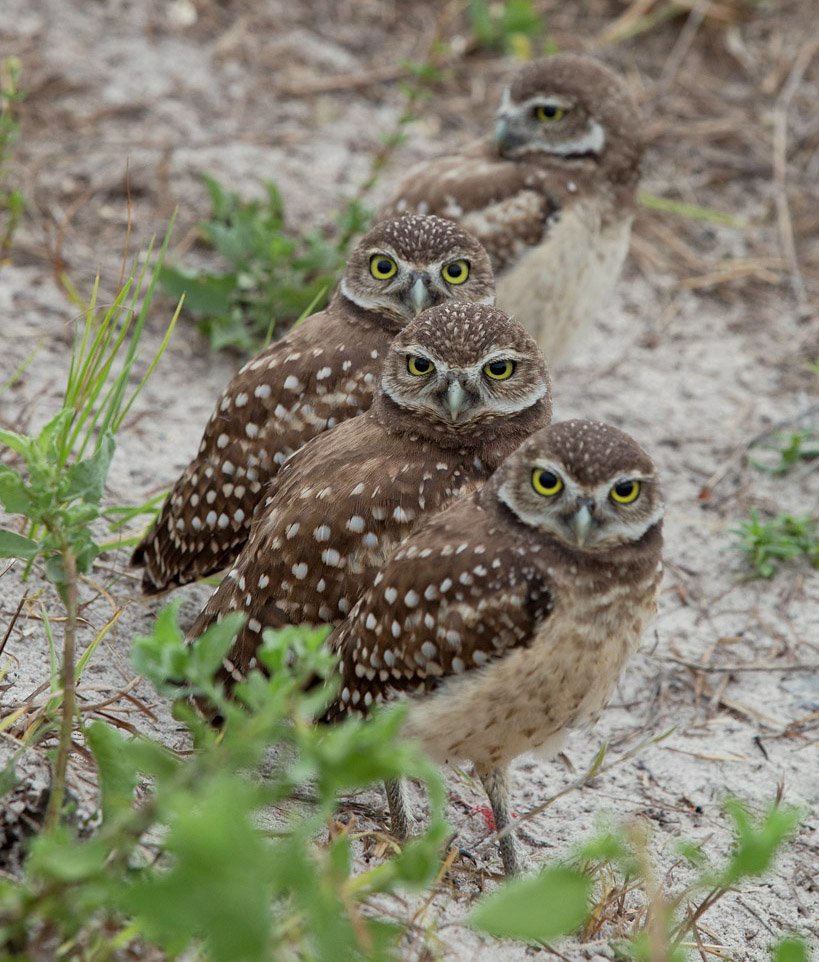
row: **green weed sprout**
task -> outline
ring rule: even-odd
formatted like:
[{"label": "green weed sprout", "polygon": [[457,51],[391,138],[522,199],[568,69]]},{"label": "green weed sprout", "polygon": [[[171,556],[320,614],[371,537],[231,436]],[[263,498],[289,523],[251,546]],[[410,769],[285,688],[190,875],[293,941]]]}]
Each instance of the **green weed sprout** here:
[{"label": "green weed sprout", "polygon": [[19,122],[15,113],[17,105],[22,99],[19,83],[22,67],[20,60],[14,56],[0,61],[0,258],[7,255],[12,245],[13,237],[23,213],[25,204],[22,192],[18,189],[12,189],[7,186],[8,169],[13,149],[19,135]]},{"label": "green weed sprout", "polygon": [[743,552],[758,576],[766,578],[772,578],[781,564],[804,558],[814,568],[819,568],[819,532],[815,519],[808,516],[794,516],[787,514],[780,514],[765,522],[760,519],[757,509],[752,509],[749,519],[742,521],[733,532],[737,537],[733,547]]},{"label": "green weed sprout", "polygon": [[[813,431],[805,429],[781,434],[771,443],[761,443],[753,449],[757,456],[750,459],[750,463],[758,470],[775,475],[784,475],[802,462],[819,458],[819,436]],[[763,454],[763,460],[759,459],[759,454]]]},{"label": "green weed sprout", "polygon": [[364,229],[369,217],[357,201],[346,204],[336,222],[336,238],[332,240],[317,231],[298,234],[287,226],[280,191],[274,183],[267,183],[265,201],[248,201],[225,189],[212,177],[204,176],[212,207],[210,218],[198,225],[202,239],[227,264],[227,271],[197,272],[180,265],[163,267],[160,277],[163,287],[174,296],[186,295],[186,308],[195,316],[214,349],[230,347],[245,351],[255,350],[275,333],[281,335],[308,309],[322,309],[343,268],[349,239]]},{"label": "green weed sprout", "polygon": [[114,454],[116,434],[167,345],[182,303],[177,307],[164,338],[138,385],[130,387],[130,380],[169,237],[170,227],[153,266],[151,247],[139,273],[129,278],[105,312],[98,307],[99,276],[75,335],[63,401],[59,411],[34,437],[0,429],[0,443],[16,455],[22,468],[0,465],[0,500],[8,513],[22,516],[21,532],[0,528],[0,557],[22,559],[29,569],[38,558],[45,563],[45,578],[55,585],[66,608],[62,673],[62,714],[58,749],[46,822],[53,830],[61,813],[75,707],[75,653],[79,577],[87,572],[102,549],[94,539],[91,526],[105,513],[101,503],[108,471]]},{"label": "green weed sprout", "polygon": [[[656,879],[648,850],[648,836],[644,822],[605,829],[579,847],[569,863],[548,865],[535,877],[512,881],[482,900],[470,916],[475,927],[498,938],[524,939],[542,943],[576,932],[597,938],[611,901],[620,903],[625,894],[638,887],[645,892],[646,911],[641,923],[629,938],[613,940],[617,958],[634,962],[683,962],[697,945],[699,920],[725,895],[741,886],[747,880],[768,874],[778,854],[796,830],[803,813],[798,808],[773,804],[757,819],[737,799],[728,799],[723,807],[734,828],[734,845],[724,864],[715,867],[698,844],[686,841],[678,842],[678,852],[695,870],[694,878],[674,898],[663,893]],[[775,947],[775,960],[801,958],[790,953],[803,944],[797,939],[789,939]],[[617,886],[604,885],[598,881],[613,873],[624,880]]]},{"label": "green weed sprout", "polygon": [[545,43],[546,28],[541,16],[532,0],[507,0],[501,3],[491,3],[486,0],[471,0],[468,9],[471,32],[478,46],[525,60],[540,52],[537,48],[541,47],[543,53],[555,53],[556,47]]}]

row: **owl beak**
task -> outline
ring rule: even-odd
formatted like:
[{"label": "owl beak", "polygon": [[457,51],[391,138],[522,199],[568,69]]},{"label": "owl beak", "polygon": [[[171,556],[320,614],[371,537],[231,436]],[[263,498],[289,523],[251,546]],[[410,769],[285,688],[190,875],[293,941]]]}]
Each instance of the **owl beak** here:
[{"label": "owl beak", "polygon": [[449,384],[447,391],[447,405],[453,422],[456,422],[460,413],[466,405],[468,401],[468,394],[463,388],[459,381],[455,380]]},{"label": "owl beak", "polygon": [[410,289],[410,301],[415,311],[416,315],[431,305],[433,301],[430,291],[427,285],[428,279],[425,275],[421,275],[415,280]]},{"label": "owl beak", "polygon": [[500,155],[504,155],[508,151],[520,146],[523,142],[519,135],[514,132],[511,128],[510,122],[507,117],[501,116],[497,119],[494,134],[494,141]]},{"label": "owl beak", "polygon": [[574,515],[572,517],[570,523],[575,535],[575,540],[578,547],[583,547],[587,541],[593,519],[591,511],[588,502],[582,501]]}]

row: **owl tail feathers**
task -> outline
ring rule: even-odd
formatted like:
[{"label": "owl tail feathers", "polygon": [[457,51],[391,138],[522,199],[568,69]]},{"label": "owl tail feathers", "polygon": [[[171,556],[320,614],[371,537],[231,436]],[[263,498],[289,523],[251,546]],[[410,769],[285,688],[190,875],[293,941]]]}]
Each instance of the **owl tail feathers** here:
[{"label": "owl tail feathers", "polygon": [[205,558],[194,552],[188,552],[172,543],[170,539],[164,536],[161,528],[154,526],[134,549],[129,562],[131,567],[143,568],[142,591],[144,595],[158,595],[217,573],[224,568],[231,557]]},{"label": "owl tail feathers", "polygon": [[144,568],[141,587],[144,595],[157,595],[191,581],[196,580],[196,576],[189,578],[182,578],[177,574],[163,569],[161,558],[155,542],[155,529],[152,529],[134,549],[129,562],[130,566]]}]

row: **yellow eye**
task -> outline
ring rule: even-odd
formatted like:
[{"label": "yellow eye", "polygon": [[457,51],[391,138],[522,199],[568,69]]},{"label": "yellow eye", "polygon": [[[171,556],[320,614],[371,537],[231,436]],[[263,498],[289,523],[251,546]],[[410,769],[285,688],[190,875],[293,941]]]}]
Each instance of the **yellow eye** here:
[{"label": "yellow eye", "polygon": [[497,360],[487,364],[483,367],[483,371],[490,379],[499,381],[507,379],[511,377],[515,369],[515,363],[510,360]]},{"label": "yellow eye", "polygon": [[434,364],[428,358],[421,356],[409,356],[407,362],[407,368],[410,374],[417,376],[426,376],[430,374],[434,371]]},{"label": "yellow eye", "polygon": [[614,485],[609,494],[612,501],[621,504],[628,504],[633,502],[638,498],[640,491],[640,483],[635,480],[624,480]]},{"label": "yellow eye", "polygon": [[546,123],[558,121],[564,117],[566,110],[553,104],[540,104],[535,109],[535,116],[537,120]]},{"label": "yellow eye", "polygon": [[374,254],[370,260],[370,271],[373,277],[380,280],[386,280],[393,276],[397,271],[397,265],[394,259],[384,254]]},{"label": "yellow eye", "polygon": [[540,495],[549,497],[557,495],[563,488],[563,483],[559,476],[548,470],[541,468],[535,468],[532,473],[532,485],[535,491]]},{"label": "yellow eye", "polygon": [[469,275],[470,267],[469,263],[464,259],[459,259],[444,265],[441,272],[444,280],[453,285],[460,285],[466,281]]}]

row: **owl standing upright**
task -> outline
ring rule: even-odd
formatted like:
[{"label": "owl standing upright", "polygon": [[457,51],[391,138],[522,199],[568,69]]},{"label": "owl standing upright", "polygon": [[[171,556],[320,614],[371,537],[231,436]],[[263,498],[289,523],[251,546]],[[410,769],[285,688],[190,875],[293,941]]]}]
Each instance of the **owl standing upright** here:
[{"label": "owl standing upright", "polygon": [[590,57],[565,54],[534,61],[519,70],[502,97],[494,137],[482,139],[461,153],[424,162],[410,172],[381,208],[380,217],[413,211],[451,218],[476,235],[490,255],[496,275],[498,307],[520,320],[537,339],[550,364],[562,356],[612,292],[627,253],[643,146],[638,110],[625,82],[610,69]]},{"label": "owl standing upright", "polygon": [[[652,460],[630,436],[601,422],[568,421],[541,429],[512,454],[482,489],[448,507],[402,543],[327,643],[339,656],[340,692],[326,714],[330,721],[350,713],[366,714],[374,705],[403,697],[410,706],[404,730],[438,762],[472,761],[487,790],[499,831],[510,825],[506,771],[508,762],[525,751],[556,753],[569,729],[595,722],[655,608],[661,576],[663,498]],[[395,828],[405,834],[408,823],[400,791],[394,785],[388,792]],[[507,874],[520,869],[512,833],[501,839],[501,854]]]},{"label": "owl standing upright", "polygon": [[489,306],[449,303],[425,311],[398,334],[386,353],[380,386],[369,412],[313,439],[285,463],[257,510],[249,542],[189,633],[194,638],[230,611],[242,611],[248,618],[229,654],[222,677],[228,687],[253,667],[263,628],[293,623],[335,623],[345,617],[393,549],[425,518],[483,483],[508,454],[527,436],[550,421],[551,410],[550,382],[543,355],[521,325]]},{"label": "owl standing upright", "polygon": [[143,591],[153,594],[216,573],[232,562],[248,538],[253,513],[264,488],[292,453],[318,434],[369,409],[381,363],[394,336],[423,309],[445,301],[493,304],[494,296],[493,273],[486,253],[476,239],[454,223],[434,216],[405,216],[376,224],[354,248],[341,281],[327,308],[307,319],[245,364],[227,385],[205,429],[197,455],[177,480],[155,523],[133,553],[132,564],[144,566]]}]

